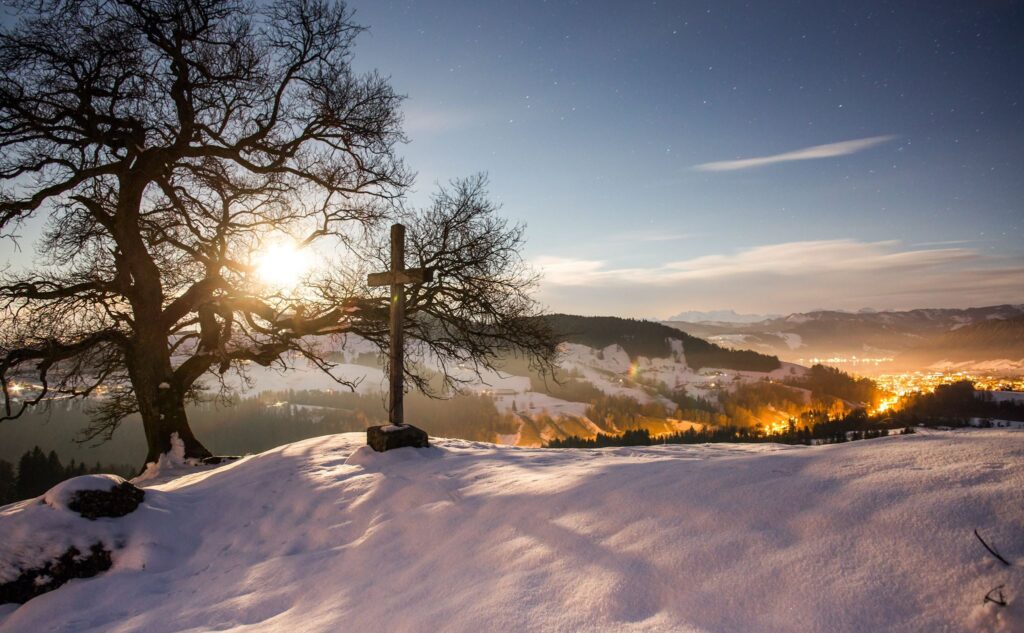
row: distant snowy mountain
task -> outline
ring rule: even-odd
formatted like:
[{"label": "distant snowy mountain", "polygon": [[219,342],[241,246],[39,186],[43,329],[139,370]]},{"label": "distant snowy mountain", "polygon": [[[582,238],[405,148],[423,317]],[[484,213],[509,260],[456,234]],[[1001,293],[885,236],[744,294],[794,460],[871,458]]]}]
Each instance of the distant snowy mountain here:
[{"label": "distant snowy mountain", "polygon": [[[0,633],[72,631],[76,633],[214,631],[402,631],[417,632],[684,631],[891,632],[1024,630],[1024,544],[1019,537],[1024,515],[1019,496],[1024,473],[1019,430],[935,432],[820,447],[755,444],[579,450],[520,449],[452,440],[433,440],[433,448],[372,453],[361,434],[327,436],[288,445],[211,470],[167,462],[145,482],[144,503],[126,517],[88,521],[59,504],[31,500],[0,508],[0,581],[18,573],[9,561],[37,564],[62,543],[99,543],[112,553],[113,568],[92,578],[76,580],[23,604],[0,605]],[[1013,565],[1003,566],[979,544],[975,530]],[[1009,602],[1004,608],[983,599],[997,586]]]},{"label": "distant snowy mountain", "polygon": [[779,317],[781,315],[737,314],[732,308],[727,310],[703,311],[685,311],[669,318],[668,321],[675,321],[695,323],[706,322],[733,323],[753,323]]},{"label": "distant snowy mountain", "polygon": [[1007,318],[993,318],[955,325],[948,331],[931,337],[905,351],[900,357],[907,359],[913,359],[923,364],[948,364],[979,363],[987,360],[1004,359],[1024,360],[1024,315]]}]

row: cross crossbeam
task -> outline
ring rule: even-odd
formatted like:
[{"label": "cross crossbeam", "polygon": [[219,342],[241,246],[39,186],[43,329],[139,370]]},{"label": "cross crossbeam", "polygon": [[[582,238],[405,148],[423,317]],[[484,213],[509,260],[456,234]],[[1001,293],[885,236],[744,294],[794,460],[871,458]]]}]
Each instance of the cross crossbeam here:
[{"label": "cross crossbeam", "polygon": [[428,282],[433,280],[433,269],[425,268],[413,268],[398,272],[386,271],[387,272],[370,273],[367,277],[367,282],[370,287],[375,287],[391,285],[397,285],[416,284]]}]

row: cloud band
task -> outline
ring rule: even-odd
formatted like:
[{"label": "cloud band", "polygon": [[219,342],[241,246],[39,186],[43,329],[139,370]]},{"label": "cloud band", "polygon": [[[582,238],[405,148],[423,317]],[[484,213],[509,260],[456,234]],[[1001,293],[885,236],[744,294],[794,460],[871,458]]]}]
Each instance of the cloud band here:
[{"label": "cloud band", "polygon": [[795,161],[821,159],[847,155],[862,151],[889,141],[896,137],[892,135],[885,135],[814,146],[774,155],[727,161],[719,161],[700,164],[692,168],[698,171],[713,172],[730,171],[754,168],[780,163]]}]

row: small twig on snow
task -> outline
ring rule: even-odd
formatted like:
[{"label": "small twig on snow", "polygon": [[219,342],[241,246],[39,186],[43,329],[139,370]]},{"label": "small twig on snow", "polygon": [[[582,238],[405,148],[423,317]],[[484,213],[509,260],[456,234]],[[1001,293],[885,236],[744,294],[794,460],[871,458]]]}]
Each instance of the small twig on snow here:
[{"label": "small twig on snow", "polygon": [[[983,604],[991,602],[1004,608],[1008,604],[1002,590],[1005,585],[1001,584],[988,592],[985,596]],[[991,594],[998,592],[997,597],[993,598]]]},{"label": "small twig on snow", "polygon": [[986,549],[990,553],[997,559],[1005,565],[1007,566],[1011,566],[1011,563],[1009,562],[1002,556],[990,546],[986,542],[980,535],[977,529],[974,529],[974,534],[981,543]]}]

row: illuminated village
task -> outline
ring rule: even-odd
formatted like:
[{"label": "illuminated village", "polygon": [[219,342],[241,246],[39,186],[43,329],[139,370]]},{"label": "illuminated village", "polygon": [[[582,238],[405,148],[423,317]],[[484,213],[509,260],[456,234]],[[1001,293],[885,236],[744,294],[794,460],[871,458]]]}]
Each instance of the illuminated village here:
[{"label": "illuminated village", "polygon": [[905,373],[883,374],[873,378],[879,388],[888,394],[874,410],[874,413],[880,413],[897,408],[902,399],[913,394],[934,392],[937,387],[964,381],[972,382],[978,391],[1005,391],[1024,392],[1024,376],[991,374],[962,371],[933,371],[929,372],[915,371]]}]

